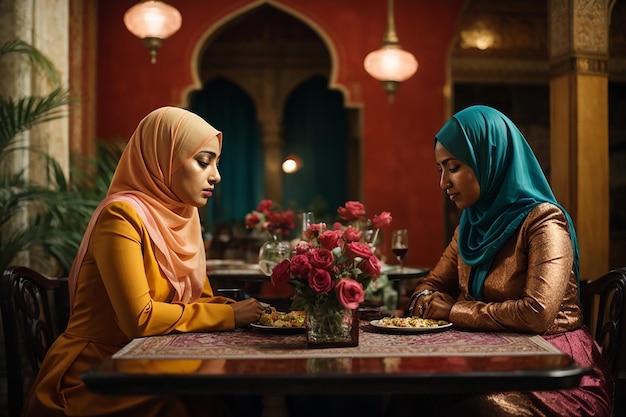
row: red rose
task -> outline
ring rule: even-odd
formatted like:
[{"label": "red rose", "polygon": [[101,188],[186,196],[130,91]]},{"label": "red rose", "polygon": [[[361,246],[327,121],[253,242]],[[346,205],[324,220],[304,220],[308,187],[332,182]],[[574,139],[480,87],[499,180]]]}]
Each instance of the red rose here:
[{"label": "red rose", "polygon": [[352,242],[346,244],[346,251],[348,255],[352,258],[359,257],[365,259],[369,258],[372,254],[372,250],[368,245],[361,242]]},{"label": "red rose", "polygon": [[339,207],[338,209],[339,217],[343,220],[348,220],[361,219],[365,218],[365,208],[363,204],[357,201],[349,201],[345,203],[345,207]]},{"label": "red rose", "polygon": [[381,272],[381,265],[380,261],[376,255],[373,254],[367,258],[363,259],[363,261],[359,263],[358,267],[365,273],[373,277],[379,277]]},{"label": "red rose", "polygon": [[309,259],[310,264],[315,268],[320,268],[328,270],[332,267],[334,259],[333,255],[329,250],[322,248],[316,248],[318,249],[313,249],[308,253]]},{"label": "red rose", "polygon": [[343,237],[345,241],[349,243],[352,242],[356,242],[360,240],[362,234],[360,230],[354,227],[350,226],[349,225],[343,233]]},{"label": "red rose", "polygon": [[381,228],[390,224],[392,220],[392,217],[390,212],[383,211],[385,212],[380,213],[380,215],[375,215],[372,219],[373,226],[376,228]]},{"label": "red rose", "polygon": [[352,309],[358,308],[359,304],[364,301],[364,297],[365,293],[361,284],[351,278],[343,278],[335,285],[335,290],[341,303],[345,308]]},{"label": "red rose", "polygon": [[260,202],[257,207],[257,211],[261,212],[266,214],[270,212],[273,206],[273,201],[268,199],[265,199]]},{"label": "red rose", "polygon": [[291,280],[290,267],[290,262],[288,259],[284,259],[273,268],[272,271],[271,280],[272,284],[287,282]]},{"label": "red rose", "polygon": [[254,228],[260,221],[260,217],[255,213],[251,213],[247,215],[245,219],[245,223],[247,228]]},{"label": "red rose", "polygon": [[268,213],[267,214],[267,221],[272,224],[276,226],[280,226],[282,216],[280,212],[273,211]]},{"label": "red rose", "polygon": [[326,249],[331,250],[339,246],[339,242],[343,233],[339,230],[333,230],[331,231],[326,231],[319,236],[319,241],[322,246]]},{"label": "red rose", "polygon": [[307,276],[312,267],[307,256],[304,254],[295,254],[291,259],[291,271],[293,275],[303,277]]},{"label": "red rose", "polygon": [[293,229],[295,226],[295,216],[293,211],[291,210],[287,210],[282,213],[281,224],[281,228],[287,229]]},{"label": "red rose", "polygon": [[308,282],[310,287],[318,293],[329,293],[333,286],[332,278],[329,272],[323,269],[314,268],[309,275]]}]

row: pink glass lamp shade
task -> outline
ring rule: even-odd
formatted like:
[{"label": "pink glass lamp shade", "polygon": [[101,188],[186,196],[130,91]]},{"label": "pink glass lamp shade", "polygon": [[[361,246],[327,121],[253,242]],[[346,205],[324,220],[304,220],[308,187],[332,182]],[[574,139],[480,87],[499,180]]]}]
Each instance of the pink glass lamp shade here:
[{"label": "pink glass lamp shade", "polygon": [[393,96],[399,87],[399,83],[406,80],[416,73],[418,66],[418,62],[414,55],[404,50],[400,47],[398,37],[395,30],[395,25],[393,15],[393,0],[388,0],[387,9],[387,26],[383,38],[383,46],[379,49],[371,52],[364,58],[364,69],[374,78],[381,81],[383,89],[387,94],[390,102],[393,102]]},{"label": "pink glass lamp shade", "polygon": [[124,16],[124,24],[131,33],[138,37],[143,39],[150,52],[152,64],[156,62],[156,54],[158,49],[161,45],[163,40],[169,37],[179,30],[182,24],[182,17],[180,13],[176,8],[161,1],[152,0],[149,0],[138,3],[127,10]]},{"label": "pink glass lamp shade", "polygon": [[390,97],[397,91],[399,83],[405,81],[415,74],[418,68],[418,62],[414,55],[402,49],[397,45],[386,45],[379,49],[369,53],[364,60],[364,68],[372,77],[382,82],[383,88]]}]

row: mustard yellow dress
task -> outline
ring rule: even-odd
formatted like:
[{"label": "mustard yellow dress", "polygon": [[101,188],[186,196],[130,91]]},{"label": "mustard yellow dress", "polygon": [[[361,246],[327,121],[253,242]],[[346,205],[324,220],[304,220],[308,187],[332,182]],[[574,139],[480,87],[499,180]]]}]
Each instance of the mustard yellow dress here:
[{"label": "mustard yellow dress", "polygon": [[[147,230],[134,208],[129,203],[117,201],[105,206],[94,228],[77,282],[72,313],[66,331],[57,339],[48,352],[23,411],[23,417],[86,416],[101,415],[130,416],[170,416],[183,417],[191,415],[192,403],[179,398],[163,396],[103,396],[88,391],[79,376],[99,361],[113,354],[134,338],[180,332],[229,331],[235,328],[234,313],[228,298],[214,296],[207,278],[200,300],[188,304],[173,302],[175,291],[159,268]],[[212,407],[211,398],[205,398],[202,405],[208,416]]]}]

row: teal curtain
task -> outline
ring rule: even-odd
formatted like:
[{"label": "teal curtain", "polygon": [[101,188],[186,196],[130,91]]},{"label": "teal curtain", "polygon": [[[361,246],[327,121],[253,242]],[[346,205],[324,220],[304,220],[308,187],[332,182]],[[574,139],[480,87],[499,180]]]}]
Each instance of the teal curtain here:
[{"label": "teal curtain", "polygon": [[235,84],[223,78],[217,78],[204,85],[202,90],[195,92],[191,100],[190,110],[197,114],[223,133],[223,145],[219,168],[222,180],[216,187],[215,192],[204,211],[205,228],[212,231],[222,225],[242,224],[247,213],[254,209],[263,197],[264,181],[263,154],[260,142],[260,136],[254,104],[248,95]]},{"label": "teal curtain", "polygon": [[328,89],[328,78],[317,76],[306,81],[293,92],[287,100],[284,111],[284,133],[285,141],[284,156],[291,154],[299,155],[303,161],[303,169],[293,174],[283,174],[283,205],[298,210],[313,210],[321,222],[336,219],[336,209],[345,203],[347,192],[347,179],[346,175],[348,126],[341,92]]}]

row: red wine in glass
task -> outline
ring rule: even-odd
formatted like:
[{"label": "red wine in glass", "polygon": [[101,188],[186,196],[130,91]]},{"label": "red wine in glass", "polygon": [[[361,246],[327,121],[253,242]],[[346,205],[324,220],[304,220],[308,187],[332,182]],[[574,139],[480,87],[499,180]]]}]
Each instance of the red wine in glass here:
[{"label": "red wine in glass", "polygon": [[396,256],[398,260],[403,260],[405,256],[408,251],[408,248],[393,248],[392,251]]},{"label": "red wine in glass", "polygon": [[404,259],[408,250],[408,229],[398,229],[392,231],[391,248],[396,257],[400,263],[401,270],[404,268]]}]

